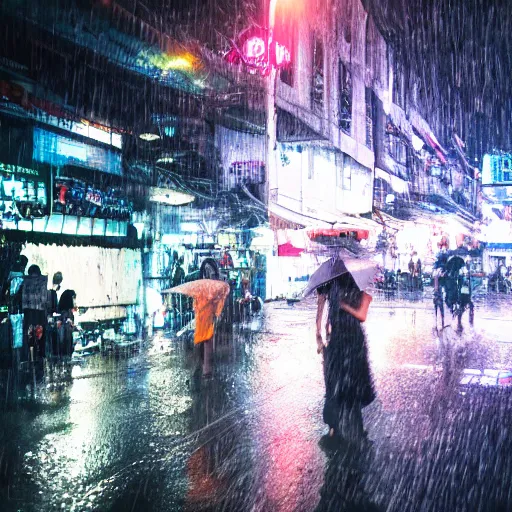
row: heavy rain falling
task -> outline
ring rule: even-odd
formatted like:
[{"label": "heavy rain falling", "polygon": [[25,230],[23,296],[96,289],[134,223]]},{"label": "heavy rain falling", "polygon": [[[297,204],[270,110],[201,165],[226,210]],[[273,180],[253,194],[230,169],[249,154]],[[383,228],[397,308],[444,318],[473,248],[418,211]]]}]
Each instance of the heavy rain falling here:
[{"label": "heavy rain falling", "polygon": [[4,511],[463,512],[512,511],[512,328],[512,4],[505,0],[5,0],[0,3],[0,510]]}]

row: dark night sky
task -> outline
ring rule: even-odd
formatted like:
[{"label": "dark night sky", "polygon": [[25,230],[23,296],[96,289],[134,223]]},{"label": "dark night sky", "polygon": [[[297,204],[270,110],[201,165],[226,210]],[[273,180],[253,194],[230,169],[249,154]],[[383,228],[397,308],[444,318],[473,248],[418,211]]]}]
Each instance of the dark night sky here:
[{"label": "dark night sky", "polygon": [[478,153],[495,147],[501,149],[512,149],[512,2],[508,0],[365,0],[365,4],[385,34],[399,49],[408,68],[416,72],[422,85],[422,96],[426,98],[425,112],[435,112],[449,129],[453,128],[468,141],[470,153]]}]

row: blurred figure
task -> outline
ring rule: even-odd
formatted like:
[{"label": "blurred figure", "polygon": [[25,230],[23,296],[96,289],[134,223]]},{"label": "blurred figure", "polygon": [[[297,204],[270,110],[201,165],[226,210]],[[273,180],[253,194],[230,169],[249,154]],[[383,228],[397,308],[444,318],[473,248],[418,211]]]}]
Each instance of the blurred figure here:
[{"label": "blurred figure", "polygon": [[28,258],[21,254],[9,274],[7,287],[4,293],[8,296],[9,312],[11,314],[16,314],[21,313],[22,309],[21,303],[21,299],[23,279],[28,262]]},{"label": "blurred figure", "polygon": [[47,276],[42,276],[40,267],[36,265],[31,265],[28,270],[28,275],[23,278],[22,297],[22,304],[24,317],[23,322],[24,338],[22,352],[22,361],[35,361],[46,356],[46,331],[48,300],[47,281]]},{"label": "blurred figure", "polygon": [[52,282],[52,287],[49,291],[49,314],[51,315],[57,312],[58,308],[58,293],[61,288],[61,284],[63,280],[63,274],[59,271],[53,275]]},{"label": "blurred figure", "polygon": [[[185,301],[182,295],[178,294],[171,294],[171,305],[172,327],[176,329],[183,327],[183,316]],[[178,286],[184,283],[186,275],[183,267],[184,261],[183,256],[179,257],[177,251],[174,251],[173,255],[172,278],[172,287]]]},{"label": "blurred figure", "polygon": [[234,268],[234,263],[231,255],[229,252],[229,248],[225,247],[224,253],[220,261],[220,267],[225,269]]},{"label": "blurred figure", "polygon": [[184,261],[184,256],[178,257],[176,252],[176,259],[173,265],[172,282],[172,286],[178,286],[185,281],[185,271],[183,267]]},{"label": "blurred figure", "polygon": [[258,251],[256,251],[254,262],[255,271],[254,276],[254,294],[259,297],[264,301],[266,298],[266,256],[262,254]]},{"label": "blurred figure", "polygon": [[61,318],[58,324],[59,334],[60,352],[62,356],[71,356],[73,352],[73,332],[77,329],[75,322],[74,312],[76,309],[76,294],[74,290],[68,290],[63,291],[59,301],[58,308]]},{"label": "blurred figure", "polygon": [[61,284],[63,280],[63,274],[59,271],[54,274],[52,280],[52,287],[48,293],[49,297],[48,302],[48,315],[49,339],[51,342],[51,347],[50,351],[52,356],[57,356],[61,355],[57,328],[54,316],[58,311],[58,293],[61,287]]},{"label": "blurred figure", "polygon": [[414,291],[422,289],[422,283],[421,279],[422,271],[422,266],[420,258],[418,256],[416,251],[414,251],[411,256],[408,266],[411,282],[411,287],[412,291]]},{"label": "blurred figure", "polygon": [[249,319],[252,314],[258,313],[261,309],[261,299],[251,293],[250,280],[247,278],[242,278],[242,297],[238,300],[240,320],[243,321]]}]

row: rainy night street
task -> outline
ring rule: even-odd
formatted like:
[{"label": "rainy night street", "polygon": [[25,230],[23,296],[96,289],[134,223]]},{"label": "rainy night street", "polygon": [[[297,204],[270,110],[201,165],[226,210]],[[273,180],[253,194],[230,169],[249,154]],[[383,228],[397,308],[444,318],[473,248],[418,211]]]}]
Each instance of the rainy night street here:
[{"label": "rainy night street", "polygon": [[512,0],[0,0],[0,512],[512,512]]},{"label": "rainy night street", "polygon": [[[402,511],[406,510],[459,511],[471,510],[506,511],[512,506],[509,479],[512,469],[512,435],[507,422],[512,406],[510,391],[497,385],[498,370],[510,367],[512,352],[510,301],[488,298],[478,305],[474,330],[467,326],[460,337],[450,326],[436,334],[431,301],[391,303],[376,299],[367,322],[367,334],[378,399],[363,412],[372,445],[362,450],[351,445],[323,446],[325,430],[321,415],[324,389],[321,363],[314,340],[314,302],[304,302],[292,308],[284,302],[269,303],[263,315],[217,338],[213,377],[205,380],[198,376],[195,354],[187,342],[157,335],[140,352],[130,357],[92,356],[74,367],[72,382],[55,391],[42,384],[29,392],[10,415],[2,414],[6,425],[1,494],[5,510],[214,510],[253,511],[370,510]],[[493,329],[495,318],[500,318],[501,334]]]}]

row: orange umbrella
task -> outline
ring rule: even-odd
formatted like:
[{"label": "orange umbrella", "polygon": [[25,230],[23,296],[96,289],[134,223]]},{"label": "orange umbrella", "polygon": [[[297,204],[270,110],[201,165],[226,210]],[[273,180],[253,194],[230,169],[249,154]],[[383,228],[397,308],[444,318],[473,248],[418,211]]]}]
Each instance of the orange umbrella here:
[{"label": "orange umbrella", "polygon": [[221,315],[225,301],[229,293],[230,289],[228,284],[222,281],[207,279],[200,279],[202,280],[191,281],[164,291],[164,293],[180,293],[192,297],[196,321],[196,326],[194,340],[196,344],[206,341],[212,338],[214,333],[214,320]]}]

